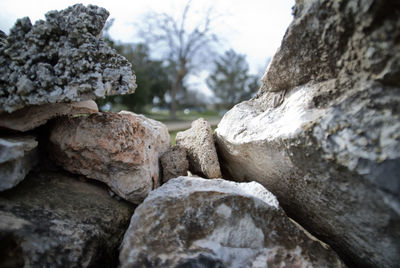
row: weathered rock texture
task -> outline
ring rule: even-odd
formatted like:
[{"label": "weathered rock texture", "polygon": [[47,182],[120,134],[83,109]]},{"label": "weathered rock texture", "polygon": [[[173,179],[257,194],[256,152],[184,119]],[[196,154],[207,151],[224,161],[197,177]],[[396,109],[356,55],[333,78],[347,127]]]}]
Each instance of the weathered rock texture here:
[{"label": "weathered rock texture", "polygon": [[162,169],[162,182],[164,183],[173,178],[176,178],[180,176],[186,176],[189,168],[189,163],[187,159],[187,155],[186,150],[176,145],[171,147],[160,157],[160,161]]},{"label": "weathered rock texture", "polygon": [[20,184],[13,189],[0,194],[0,231],[1,249],[0,267],[116,267],[118,259],[118,249],[134,209],[133,205],[125,201],[118,201],[110,197],[106,189],[101,185],[80,181],[68,174],[59,174],[51,172],[43,172],[39,174],[32,173]]},{"label": "weathered rock texture", "polygon": [[0,138],[0,191],[9,189],[13,187],[23,180],[28,173],[36,164],[38,160],[37,149],[38,142],[36,141],[35,137],[27,135],[22,136],[4,137]]},{"label": "weathered rock texture", "polygon": [[96,103],[91,100],[79,102],[70,103],[66,103],[48,104],[36,106],[30,106],[22,109],[10,114],[6,113],[0,115],[0,127],[6,128],[19,131],[26,131],[31,130],[44,124],[49,120],[53,118],[62,116],[67,115],[76,115],[89,114],[98,112],[98,108]]},{"label": "weathered rock texture", "polygon": [[307,236],[292,223],[280,207],[275,197],[262,186],[256,182],[246,183],[238,183],[226,181],[219,179],[211,180],[189,177],[181,177],[171,180],[158,189],[152,192],[136,210],[123,241],[120,256],[121,267],[281,267],[336,267],[342,267],[341,262],[333,251],[323,247],[320,243]]},{"label": "weathered rock texture", "polygon": [[53,11],[46,13],[46,21],[40,20],[33,25],[27,17],[18,20],[6,39],[0,35],[0,62],[0,113],[7,112],[13,112],[26,106],[60,102],[81,101],[109,95],[133,93],[135,88],[135,77],[132,73],[131,64],[123,57],[119,55],[100,38],[102,29],[109,14],[105,9],[93,5],[85,6],[78,4],[61,11]]},{"label": "weathered rock texture", "polygon": [[216,151],[211,127],[209,123],[202,118],[192,122],[191,128],[185,131],[176,133],[176,144],[186,150],[189,162],[189,170],[194,173],[209,178],[217,178],[221,177],[220,167]]},{"label": "weathered rock texture", "polygon": [[351,263],[364,267],[394,267],[400,263],[400,235],[398,227],[400,223],[400,117],[400,42],[400,3],[396,1],[342,1],[314,0],[310,1],[297,1],[294,10],[294,20],[286,32],[280,49],[274,57],[263,79],[263,85],[256,99],[239,104],[226,114],[216,130],[216,138],[224,170],[232,177],[238,180],[255,179],[275,194],[288,214],[334,248]]},{"label": "weathered rock texture", "polygon": [[161,123],[143,116],[127,112],[120,112],[119,114],[111,113],[100,113],[87,116],[60,119],[55,123],[50,135],[50,152],[53,159],[66,170],[105,182],[119,196],[134,203],[140,203],[151,190],[159,186],[159,156],[169,148],[170,138],[167,127]]}]

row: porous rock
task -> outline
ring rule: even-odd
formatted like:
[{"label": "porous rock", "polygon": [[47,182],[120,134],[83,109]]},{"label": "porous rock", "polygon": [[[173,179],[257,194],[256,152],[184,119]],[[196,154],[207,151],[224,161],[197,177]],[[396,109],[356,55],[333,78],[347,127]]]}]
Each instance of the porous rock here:
[{"label": "porous rock", "polygon": [[72,117],[56,120],[50,134],[50,153],[52,158],[65,169],[73,173],[81,174],[90,178],[104,182],[119,196],[134,203],[140,203],[152,189],[158,187],[160,183],[159,170],[159,156],[169,148],[170,138],[167,127],[159,122],[145,117],[145,116],[123,111],[119,113],[100,113],[87,116]]},{"label": "porous rock", "polygon": [[133,205],[125,201],[118,201],[109,196],[107,189],[102,185],[81,181],[70,174],[66,174],[44,171],[40,173],[30,173],[26,179],[13,189],[0,193],[0,230],[1,250],[0,267],[116,267],[118,262],[118,249],[134,209]]},{"label": "porous rock", "polygon": [[120,261],[120,267],[266,267],[343,267],[341,262],[333,251],[322,246],[319,242],[312,239],[296,227],[294,223],[290,221],[280,207],[276,198],[262,186],[256,182],[246,183],[238,183],[217,179],[211,180],[193,177],[180,177],[171,180],[156,190],[150,193],[143,203],[136,209],[121,246]]},{"label": "porous rock", "polygon": [[176,144],[180,147],[185,149],[187,153],[189,162],[189,170],[194,173],[209,178],[217,178],[221,177],[220,167],[216,151],[211,127],[209,123],[202,118],[200,118],[192,122],[191,128],[185,131],[178,132],[176,136]]},{"label": "porous rock", "polygon": [[162,182],[164,183],[173,178],[181,176],[186,176],[188,171],[189,165],[187,158],[186,150],[176,145],[171,147],[160,157],[160,161],[162,169]]},{"label": "porous rock", "polygon": [[280,48],[264,76],[261,90],[254,99],[239,104],[226,114],[216,129],[216,141],[225,175],[240,181],[252,179],[259,182],[276,195],[285,211],[315,235],[332,246],[350,264],[362,267],[393,267],[400,263],[400,234],[397,230],[400,222],[400,119],[399,115],[400,99],[400,42],[399,2],[394,1],[295,1],[294,18],[285,35]]},{"label": "porous rock", "polygon": [[102,97],[109,95],[133,93],[136,86],[130,63],[113,49],[108,46],[101,37],[101,31],[109,14],[106,9],[91,5],[86,6],[78,4],[61,11],[51,11],[45,14],[46,20],[39,20],[33,26],[27,17],[18,20],[8,36],[0,35],[1,42],[0,49],[0,113],[6,112],[10,113],[26,106],[60,102],[80,101]]},{"label": "porous rock", "polygon": [[38,161],[37,149],[38,143],[35,137],[28,135],[18,135],[10,137],[0,137],[0,191],[4,191],[13,187],[23,180],[30,170],[35,166]]},{"label": "porous rock", "polygon": [[31,130],[40,126],[44,124],[49,120],[53,118],[62,116],[67,115],[76,115],[89,114],[98,112],[98,108],[96,103],[91,100],[79,102],[67,103],[47,104],[35,106],[29,106],[10,114],[6,113],[0,114],[0,126],[5,128],[24,132]]}]

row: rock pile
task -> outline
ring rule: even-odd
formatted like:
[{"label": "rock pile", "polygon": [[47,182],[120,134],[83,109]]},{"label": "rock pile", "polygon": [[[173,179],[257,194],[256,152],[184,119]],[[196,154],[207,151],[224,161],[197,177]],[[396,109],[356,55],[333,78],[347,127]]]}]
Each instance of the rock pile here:
[{"label": "rock pile", "polygon": [[[76,5],[59,12],[55,11],[46,14],[46,21],[38,21],[33,27],[27,17],[18,21],[8,36],[1,34],[0,51],[0,192],[0,213],[1,267],[32,266],[43,267],[92,267],[101,266],[112,267],[117,265],[118,249],[134,209],[133,203],[139,203],[153,189],[159,186],[159,156],[169,148],[169,135],[165,126],[158,122],[127,112],[103,114],[98,112],[97,104],[90,99],[107,95],[133,93],[136,86],[130,63],[105,44],[100,35],[108,13],[105,9],[94,6]],[[132,203],[115,200],[104,185],[83,181],[81,177],[58,170],[57,172],[47,170],[47,154],[66,170],[105,182],[116,194]],[[38,162],[40,167],[32,170]]]},{"label": "rock pile", "polygon": [[[194,121],[191,128],[177,134],[176,146],[170,147],[168,130],[162,123],[129,112],[99,113],[93,98],[107,95],[132,93],[136,86],[130,64],[104,43],[99,35],[109,12],[96,6],[75,5],[63,11],[47,13],[45,21],[39,21],[33,27],[27,17],[18,21],[8,37],[0,32],[0,192],[0,266],[107,267],[302,267],[396,267],[400,261],[399,207],[400,127],[400,79],[400,6],[394,1],[358,1],[298,0],[294,8],[294,19],[262,80],[264,84],[255,98],[237,105],[224,116],[213,136],[211,126],[203,119]],[[205,178],[185,176],[191,173]]]}]

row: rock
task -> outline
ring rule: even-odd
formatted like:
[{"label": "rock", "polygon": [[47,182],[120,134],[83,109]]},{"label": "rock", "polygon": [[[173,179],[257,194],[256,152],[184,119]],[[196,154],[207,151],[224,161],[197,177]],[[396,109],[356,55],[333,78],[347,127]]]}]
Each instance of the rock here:
[{"label": "rock", "polygon": [[31,130],[40,126],[44,124],[49,120],[53,118],[62,116],[67,115],[76,115],[89,114],[98,112],[98,108],[96,103],[91,100],[73,103],[66,103],[48,104],[37,106],[30,106],[22,109],[10,114],[5,113],[0,115],[0,127],[6,128],[19,131],[26,131]]},{"label": "rock", "polygon": [[101,37],[101,31],[109,14],[106,9],[91,5],[86,6],[78,4],[61,11],[53,11],[46,13],[46,21],[38,20],[33,27],[28,17],[17,20],[8,37],[0,36],[0,63],[0,113],[6,112],[10,113],[27,106],[61,102],[82,101],[109,95],[133,93],[136,86],[130,63],[113,49],[108,46]]},{"label": "rock", "polygon": [[4,32],[0,30],[0,48],[4,46],[6,44],[6,40],[7,36]]},{"label": "rock", "polygon": [[120,197],[137,204],[143,200],[151,190],[159,186],[160,182],[159,173],[159,156],[169,148],[170,139],[167,127],[161,123],[143,116],[127,112],[120,112],[119,114],[111,113],[101,113],[78,117],[59,119],[54,125],[50,134],[50,153],[55,162],[70,172],[83,175],[104,182]]},{"label": "rock", "polygon": [[287,214],[315,235],[332,246],[349,264],[361,267],[394,267],[400,263],[400,235],[398,231],[400,220],[400,120],[399,116],[400,98],[399,91],[400,83],[400,42],[399,2],[389,1],[324,1],[297,1],[294,11],[295,17],[285,35],[280,49],[274,57],[263,79],[263,85],[257,96],[252,100],[239,104],[226,114],[216,129],[216,140],[221,163],[226,176],[239,181],[256,180],[276,195]]},{"label": "rock", "polygon": [[80,181],[71,175],[51,172],[44,172],[40,173],[32,173],[20,184],[12,190],[0,193],[0,228],[1,250],[0,267],[116,267],[118,260],[118,249],[134,209],[133,205],[123,201],[118,201],[110,197],[104,186]]},{"label": "rock", "polygon": [[38,143],[34,137],[29,135],[23,135],[25,136],[1,137],[0,140],[0,191],[4,191],[13,187],[23,180],[30,170],[36,165],[38,158],[37,151],[37,147]]},{"label": "rock", "polygon": [[150,194],[141,205],[137,207],[123,241],[120,254],[120,267],[284,267],[343,267],[341,262],[333,251],[324,247],[318,242],[310,238],[292,223],[280,207],[276,198],[257,182],[245,183],[237,183],[218,179],[210,180],[192,177],[180,177],[171,180]]},{"label": "rock", "polygon": [[186,150],[176,145],[171,147],[160,157],[160,161],[162,169],[162,182],[164,183],[173,178],[181,176],[186,176],[188,171],[189,165],[187,158]]},{"label": "rock", "polygon": [[207,178],[217,178],[221,177],[221,173],[218,158],[216,151],[211,127],[209,123],[202,118],[192,122],[191,128],[185,131],[176,133],[176,144],[186,150],[189,162],[189,170],[196,174],[204,176]]}]

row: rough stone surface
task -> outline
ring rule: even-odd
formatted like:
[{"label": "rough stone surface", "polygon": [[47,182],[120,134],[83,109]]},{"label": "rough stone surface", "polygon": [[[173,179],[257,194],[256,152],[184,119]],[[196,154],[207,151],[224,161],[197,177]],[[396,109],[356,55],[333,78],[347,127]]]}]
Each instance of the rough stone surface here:
[{"label": "rough stone surface", "polygon": [[23,182],[13,189],[0,193],[0,230],[1,250],[0,267],[116,267],[118,260],[118,249],[134,209],[133,205],[125,201],[118,201],[110,197],[107,191],[103,185],[80,181],[70,174],[63,174],[51,172],[43,172],[39,173],[31,173]]},{"label": "rough stone surface", "polygon": [[4,137],[0,138],[0,191],[9,189],[13,187],[23,180],[30,170],[36,165],[38,158],[37,151],[37,147],[38,143],[35,138],[35,137],[27,135],[22,136]]},{"label": "rough stone surface", "polygon": [[50,153],[53,159],[66,170],[105,182],[119,196],[134,203],[140,203],[152,189],[158,187],[160,183],[159,172],[159,156],[169,148],[170,138],[167,127],[160,122],[128,112],[120,112],[119,114],[111,113],[101,113],[57,120],[50,133]]},{"label": "rough stone surface", "polygon": [[328,243],[351,264],[361,267],[394,267],[400,263],[400,235],[398,228],[400,221],[400,108],[400,42],[400,10],[398,1],[297,1],[294,10],[295,18],[286,33],[280,49],[274,57],[263,79],[263,86],[256,98],[236,106],[224,116],[216,131],[216,138],[222,167],[226,175],[238,180],[256,180],[276,195],[286,212],[322,240]]},{"label": "rough stone surface", "polygon": [[160,157],[160,161],[162,169],[162,182],[164,183],[173,178],[181,176],[186,176],[188,171],[189,165],[187,158],[186,150],[176,145],[171,147]]},{"label": "rough stone surface", "polygon": [[123,57],[119,55],[102,40],[101,31],[109,14],[107,10],[93,5],[85,6],[78,4],[61,11],[51,11],[46,14],[46,21],[38,20],[33,27],[28,17],[17,20],[8,37],[0,35],[0,113],[6,112],[10,113],[26,106],[60,102],[81,101],[101,97],[108,95],[133,93],[135,88],[135,77],[132,73],[131,64]]},{"label": "rough stone surface", "polygon": [[0,115],[0,127],[20,131],[26,131],[31,130],[44,124],[49,120],[53,118],[62,116],[67,115],[74,115],[89,114],[98,112],[98,108],[96,103],[91,100],[79,102],[71,103],[66,103],[48,104],[37,106],[30,106],[22,109],[10,114],[5,113]]},{"label": "rough stone surface", "polygon": [[120,256],[120,267],[260,267],[343,267],[341,262],[333,251],[324,247],[318,242],[309,237],[292,223],[280,207],[276,198],[262,186],[256,182],[246,183],[237,183],[218,179],[212,180],[190,177],[180,177],[171,180],[150,194],[136,210],[123,240]]},{"label": "rough stone surface", "polygon": [[189,162],[189,170],[194,173],[209,178],[217,178],[221,177],[220,167],[216,151],[211,127],[209,123],[202,118],[192,122],[191,128],[185,131],[176,133],[176,144],[186,150]]}]

